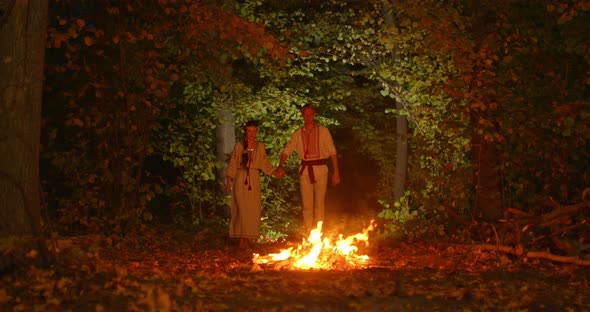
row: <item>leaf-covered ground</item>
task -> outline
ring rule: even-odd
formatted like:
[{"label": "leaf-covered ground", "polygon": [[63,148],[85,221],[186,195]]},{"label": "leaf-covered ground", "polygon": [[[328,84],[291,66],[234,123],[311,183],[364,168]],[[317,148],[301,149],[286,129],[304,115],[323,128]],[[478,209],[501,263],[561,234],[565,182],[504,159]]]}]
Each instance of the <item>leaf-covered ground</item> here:
[{"label": "leaf-covered ground", "polygon": [[505,310],[514,311],[590,311],[590,268],[573,265],[552,263],[544,260],[529,260],[455,244],[434,244],[416,243],[391,246],[374,246],[367,251],[371,259],[367,267],[353,270],[332,270],[293,271],[252,263],[252,253],[268,254],[292,243],[258,245],[249,250],[241,250],[228,242],[215,242],[205,235],[184,235],[146,232],[117,243],[108,238],[93,236],[58,240],[53,246],[57,263],[46,269],[27,267],[1,276],[0,291],[0,311],[456,311],[460,310],[473,311]]}]

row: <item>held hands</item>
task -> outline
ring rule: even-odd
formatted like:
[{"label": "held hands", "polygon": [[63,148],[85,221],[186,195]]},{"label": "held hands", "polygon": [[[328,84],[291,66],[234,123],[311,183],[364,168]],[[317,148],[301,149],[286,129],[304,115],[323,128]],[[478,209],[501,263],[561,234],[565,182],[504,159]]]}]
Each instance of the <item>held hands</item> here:
[{"label": "held hands", "polygon": [[273,175],[274,175],[279,179],[283,179],[286,174],[285,169],[284,171],[283,167],[279,166],[274,172]]}]

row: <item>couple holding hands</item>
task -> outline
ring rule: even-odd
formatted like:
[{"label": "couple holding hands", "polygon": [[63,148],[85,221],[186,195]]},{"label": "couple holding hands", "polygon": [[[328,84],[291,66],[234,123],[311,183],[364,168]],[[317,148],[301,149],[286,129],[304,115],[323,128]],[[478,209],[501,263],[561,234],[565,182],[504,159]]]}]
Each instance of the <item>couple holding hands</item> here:
[{"label": "couple holding hands", "polygon": [[250,246],[251,241],[259,237],[260,233],[261,211],[260,178],[258,170],[281,179],[285,176],[284,163],[292,152],[296,151],[301,163],[299,172],[304,226],[306,231],[310,230],[320,221],[324,221],[325,209],[325,197],[327,188],[328,176],[327,158],[331,159],[333,169],[332,184],[337,186],[340,182],[339,167],[333,140],[328,128],[315,123],[316,110],[311,104],[307,104],[300,108],[305,124],[296,130],[283,150],[278,167],[275,169],[268,160],[264,144],[256,140],[258,126],[256,122],[250,121],[245,124],[244,142],[238,142],[235,146],[228,165],[226,187],[227,193],[232,193],[231,206],[231,220],[229,232],[230,237],[240,239],[239,246],[244,249]]}]

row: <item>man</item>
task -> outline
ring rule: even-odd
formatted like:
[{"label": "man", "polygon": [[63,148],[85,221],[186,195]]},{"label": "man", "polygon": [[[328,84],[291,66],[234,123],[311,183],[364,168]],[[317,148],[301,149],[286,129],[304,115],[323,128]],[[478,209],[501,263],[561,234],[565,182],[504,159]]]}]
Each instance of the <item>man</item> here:
[{"label": "man", "polygon": [[340,181],[338,162],[335,148],[331,134],[327,128],[316,123],[315,120],[316,112],[314,107],[310,104],[306,104],[300,109],[304,120],[304,125],[295,131],[283,151],[278,168],[279,172],[279,176],[284,176],[283,164],[292,152],[296,151],[301,163],[299,172],[300,178],[300,190],[302,199],[303,215],[305,230],[309,231],[315,227],[319,221],[324,221],[325,213],[325,199],[327,187],[328,173],[327,158],[331,159],[333,169],[332,180],[332,185],[338,185]]}]

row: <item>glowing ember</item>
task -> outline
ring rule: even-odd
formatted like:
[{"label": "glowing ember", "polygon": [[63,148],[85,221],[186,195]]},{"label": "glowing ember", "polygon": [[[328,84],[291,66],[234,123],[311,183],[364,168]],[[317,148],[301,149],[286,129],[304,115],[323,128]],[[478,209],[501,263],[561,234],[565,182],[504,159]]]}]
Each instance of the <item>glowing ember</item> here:
[{"label": "glowing ember", "polygon": [[322,222],[318,222],[317,227],[311,230],[309,237],[303,241],[296,249],[292,248],[284,249],[279,253],[272,253],[265,256],[261,256],[255,253],[253,257],[254,264],[275,264],[279,266],[294,269],[332,269],[334,265],[343,260],[346,265],[357,267],[366,264],[369,258],[367,255],[357,255],[358,247],[353,244],[361,242],[368,246],[368,232],[374,229],[373,219],[368,227],[361,233],[351,235],[345,238],[340,234],[337,241],[334,244],[329,238],[322,238]]}]

